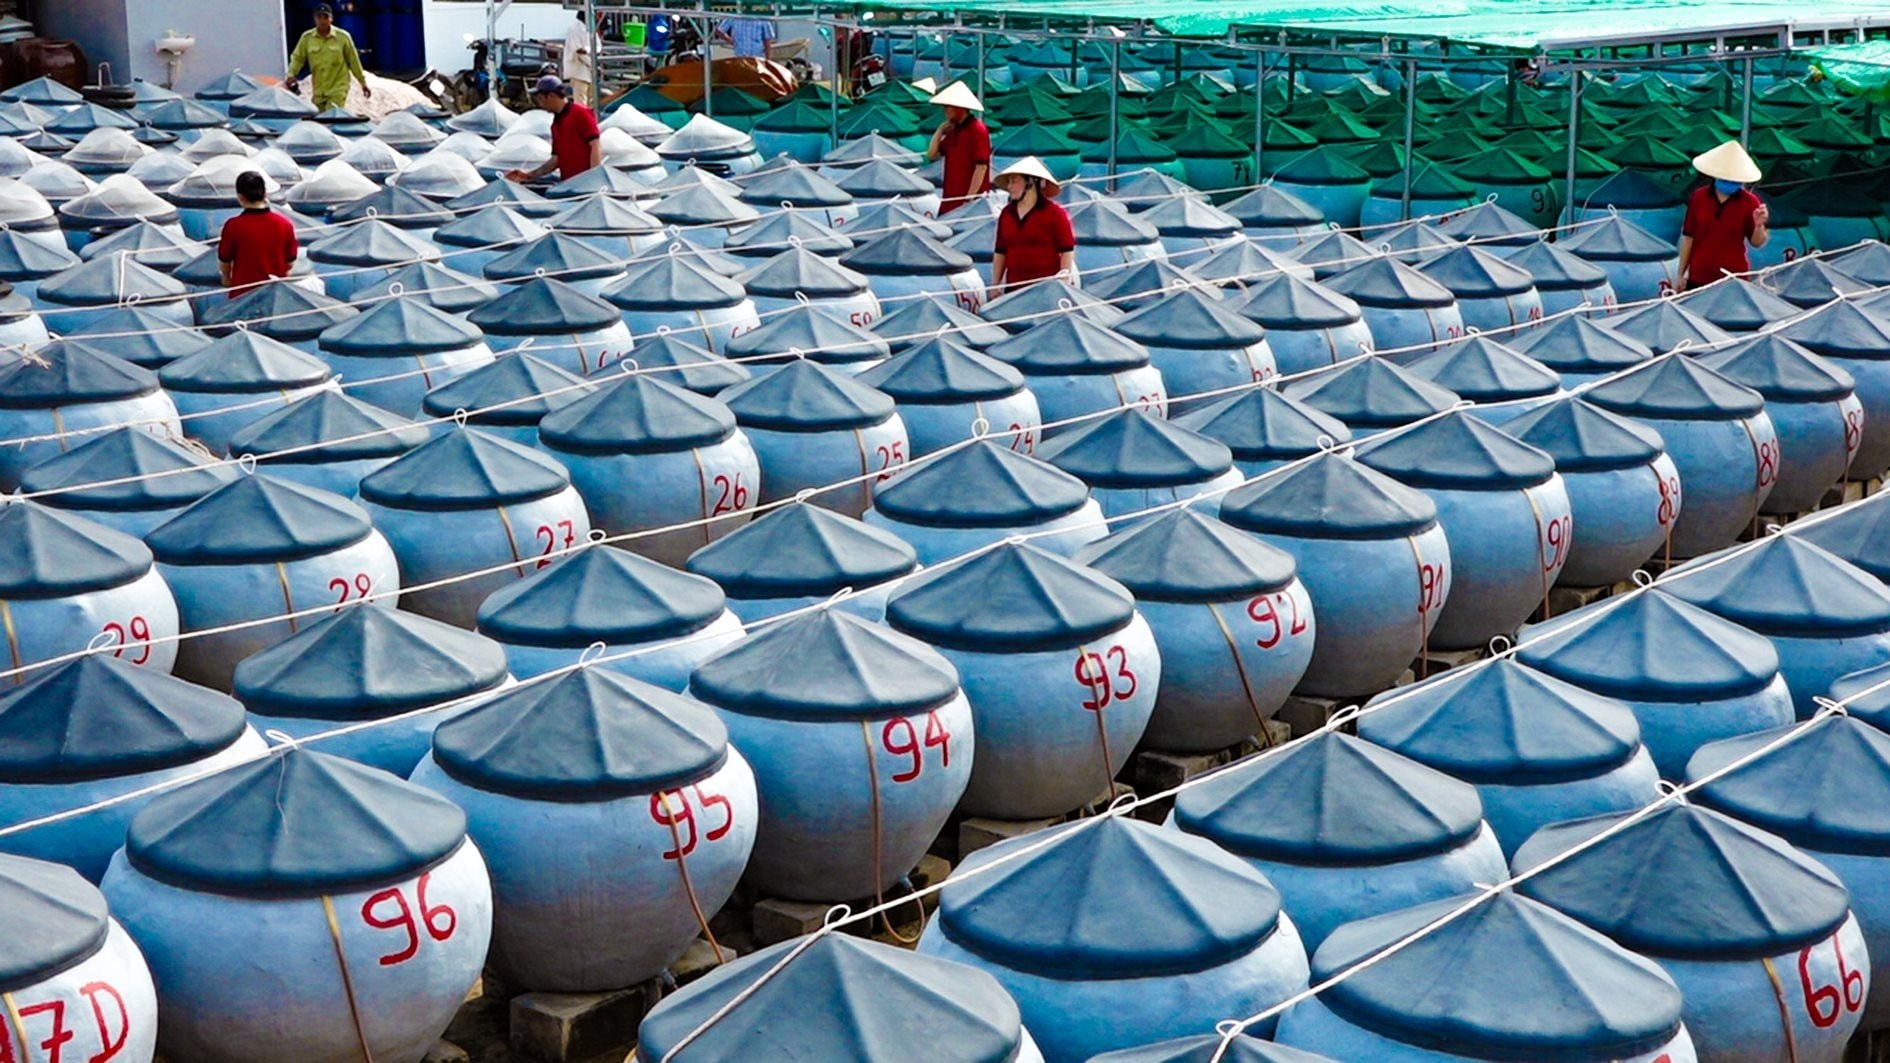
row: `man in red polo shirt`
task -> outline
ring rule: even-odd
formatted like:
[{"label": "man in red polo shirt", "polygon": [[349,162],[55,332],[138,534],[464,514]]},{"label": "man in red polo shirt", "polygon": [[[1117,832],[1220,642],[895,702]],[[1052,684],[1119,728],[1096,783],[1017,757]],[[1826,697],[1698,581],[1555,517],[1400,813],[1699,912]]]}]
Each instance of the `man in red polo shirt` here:
[{"label": "man in red polo shirt", "polygon": [[934,133],[927,150],[927,160],[943,157],[944,168],[939,215],[943,216],[975,197],[990,192],[991,141],[988,128],[978,115],[984,109],[976,96],[961,82],[954,82],[930,98],[931,102],[944,108],[946,118]]},{"label": "man in red polo shirt", "polygon": [[561,180],[568,180],[602,163],[601,131],[594,112],[590,108],[570,100],[566,85],[555,75],[544,75],[534,86],[532,96],[537,106],[552,113],[551,133],[552,157],[533,170],[511,170],[504,175],[508,180],[530,181],[557,169]]},{"label": "man in red polo shirt", "polygon": [[1710,180],[1690,193],[1680,239],[1676,286],[1681,291],[1711,283],[1728,274],[1746,273],[1751,269],[1746,247],[1763,248],[1769,240],[1769,209],[1746,185],[1760,179],[1762,173],[1738,141],[1729,141],[1693,159],[1694,168]]},{"label": "man in red polo shirt", "polygon": [[267,201],[267,181],[259,171],[246,171],[238,175],[234,187],[242,212],[225,222],[221,231],[218,249],[221,279],[232,300],[270,279],[287,276],[298,253],[298,244],[293,223],[269,208]]}]

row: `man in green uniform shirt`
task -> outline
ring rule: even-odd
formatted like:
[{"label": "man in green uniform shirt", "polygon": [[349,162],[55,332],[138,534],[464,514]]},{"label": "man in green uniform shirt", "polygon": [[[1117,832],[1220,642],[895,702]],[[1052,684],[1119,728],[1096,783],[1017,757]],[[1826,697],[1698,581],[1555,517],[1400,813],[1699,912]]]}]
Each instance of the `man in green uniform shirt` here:
[{"label": "man in green uniform shirt", "polygon": [[327,3],[316,6],[314,17],[315,28],[304,33],[298,41],[289,59],[285,87],[292,92],[298,91],[297,72],[306,64],[311,76],[314,106],[320,111],[347,105],[349,75],[359,80],[366,98],[372,95],[357,49],[349,32],[333,26],[333,10]]}]

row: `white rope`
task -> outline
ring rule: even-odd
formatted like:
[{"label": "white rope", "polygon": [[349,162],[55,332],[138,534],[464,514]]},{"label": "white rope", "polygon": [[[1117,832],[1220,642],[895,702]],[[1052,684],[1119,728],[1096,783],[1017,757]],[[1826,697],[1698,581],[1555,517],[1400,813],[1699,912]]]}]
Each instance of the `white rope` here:
[{"label": "white rope", "polygon": [[[313,276],[322,277],[392,272],[425,262],[443,262],[447,258],[480,252],[513,249],[531,241],[505,240],[485,245],[459,248],[436,256],[423,256],[386,264],[323,270]],[[755,221],[736,224],[722,223],[666,224],[647,233],[621,234],[627,239],[643,236],[661,235],[673,240],[677,235],[700,231],[741,229],[768,219],[768,212]],[[1448,218],[1472,208],[1460,209],[1413,216],[1403,222],[1345,227],[1336,225],[1325,226],[1326,231],[1345,233],[1386,232],[1416,222],[1429,222]],[[1190,188],[1162,195],[1135,196],[1109,202],[1158,202],[1179,199],[1205,197],[1208,193]],[[843,226],[834,231],[840,236],[869,238],[907,229],[904,223],[861,230]],[[247,319],[254,325],[325,313],[324,309],[293,311]],[[694,246],[685,241],[671,246],[670,253],[697,257],[723,253],[719,248]],[[1605,217],[1557,224],[1539,231],[1543,238],[1602,222]],[[100,307],[47,307],[37,311],[43,318],[75,313],[95,313]],[[170,328],[96,334],[100,337],[149,335],[167,331],[195,331],[197,326],[174,326]],[[228,297],[222,288],[192,293],[165,302],[190,302],[195,300]],[[753,244],[747,250],[769,247],[784,252],[801,243],[797,238]],[[370,306],[394,296],[381,295],[340,301],[343,306]],[[497,283],[475,278],[475,283],[435,288],[428,291],[450,291],[482,287]],[[389,215],[365,217],[335,224],[333,228],[338,229],[372,220],[388,220]],[[591,266],[544,272],[544,276],[558,277],[577,272],[587,272],[597,267]],[[856,201],[852,206],[871,206],[883,203],[904,203],[902,196],[887,200]],[[568,200],[573,207],[593,198],[614,198],[605,193],[595,193],[589,196]],[[1233,191],[1258,188],[1272,183],[1268,180],[1228,190]],[[653,255],[629,260],[628,265],[647,262]],[[281,283],[293,283],[304,278],[278,278]],[[129,300],[109,306],[134,305],[138,300]],[[810,211],[833,208],[804,208]],[[571,234],[582,240],[583,235]],[[117,252],[122,256],[132,252]]]},{"label": "white rope", "polygon": [[[24,447],[32,443],[61,441],[89,435],[103,434],[129,427],[148,427],[170,424],[170,417],[147,417],[71,428],[58,432],[0,438],[0,447],[15,446]],[[1083,313],[1088,305],[1098,303],[1109,306],[1150,298],[1160,292],[1134,291],[1109,297],[1085,296],[1088,302],[1012,315],[993,320],[980,320],[979,326],[1000,327],[1022,321],[1040,323],[1053,317]],[[580,342],[538,343],[531,336],[515,346],[506,346],[504,337],[498,337],[502,351],[499,357],[517,353],[540,354],[568,350],[582,350],[595,345]],[[337,379],[337,385],[344,390],[374,386],[440,371],[438,367],[423,367],[383,376],[344,381]],[[1199,287],[1204,290],[1218,290],[1226,286],[1278,276],[1285,270],[1266,269],[1202,280]],[[180,414],[178,420],[215,416],[251,408],[272,407],[282,404],[278,395],[189,414]],[[1531,322],[1524,322],[1498,329],[1482,330],[1482,335],[1496,335],[1536,327],[1572,314],[1584,314],[1594,309],[1585,303]],[[946,327],[926,332],[879,338],[890,345],[931,339],[943,335],[959,335],[965,330],[957,327]],[[1434,349],[1454,342],[1464,337],[1447,337],[1430,343],[1404,348],[1388,348],[1377,353],[1395,354]],[[791,355],[789,351],[724,359],[738,364],[775,362]],[[878,300],[882,304],[925,299],[939,300],[942,291],[908,293]],[[673,330],[663,327],[652,333],[631,335],[630,347],[633,355],[636,341],[683,333],[693,334],[701,329]],[[858,341],[844,341],[836,344],[802,349],[803,355],[837,352],[857,347]],[[1320,265],[1349,265],[1378,260],[1383,254],[1374,252],[1332,260]],[[1145,264],[1139,261],[1114,264],[1086,271],[1086,275],[1138,268]],[[800,310],[800,305],[790,305],[757,312],[757,317],[764,319]],[[189,326],[172,330],[115,333],[116,336],[137,336],[157,334],[166,331],[197,331]],[[688,372],[693,366],[649,367],[651,372]],[[466,411],[470,417],[506,407],[496,406],[488,409]],[[1472,245],[1508,238],[1492,237],[1465,241]],[[379,430],[379,434],[389,435],[404,431],[404,427]],[[286,317],[322,311],[295,311],[281,316]],[[241,324],[245,329],[262,319]],[[266,460],[274,455],[255,455],[260,460]],[[1632,302],[1616,309],[1641,305]],[[1852,297],[1861,297],[1871,293],[1859,292]],[[396,298],[405,293],[396,292],[388,297]],[[93,337],[75,337],[81,342]]]},{"label": "white rope", "polygon": [[[1592,623],[1666,581],[1688,578],[1732,562],[1763,542],[1742,543],[1719,556],[1694,562],[1683,570],[1674,570],[1572,615],[1552,632],[1519,640],[1492,655],[1444,671],[1426,685],[1428,690],[1398,689],[1332,717],[1315,730],[1192,777],[1163,791],[1120,798],[1098,815],[1080,820],[1060,832],[1041,832],[1036,841],[1014,843],[1007,852],[973,867],[959,868],[949,880],[932,884],[899,898],[841,918],[842,924],[871,920],[941,891],[948,885],[958,885],[1064,840],[1070,833],[1093,828],[1099,823],[1169,799],[1231,772],[1247,770],[1260,761],[1328,735],[1363,718],[1443,685],[1466,681],[1481,670],[1549,638],[1559,637]],[[1354,967],[1277,1005],[1247,1019],[1225,1021],[1216,1029],[1229,1039],[1244,1030],[1386,958],[1374,952]],[[1685,792],[1706,784],[1786,743],[1831,714],[1827,709],[1808,720],[1789,725],[1790,730],[1757,751],[1690,785]],[[1543,871],[1608,835],[1599,835],[1507,883],[1481,895],[1465,906],[1465,911],[1509,885]],[[1426,926],[1395,945],[1399,951],[1464,914],[1461,910]],[[1779,532],[1786,535],[1830,518],[1850,507],[1840,507],[1808,516]],[[1832,704],[1843,706],[1890,686],[1890,678]],[[1672,797],[1657,800],[1620,825],[1616,832],[1650,814]],[[695,1037],[723,1015],[713,1015],[691,1034]],[[765,972],[755,987],[778,972]],[[1225,1052],[1229,1040],[1224,1040],[1215,1058]],[[1311,459],[1290,462],[1288,468]]]},{"label": "white rope", "polygon": [[[234,456],[197,467],[167,470],[108,481],[67,485],[23,496],[33,498],[192,473],[200,469],[242,465],[247,461],[263,462],[343,444],[396,435],[411,428],[410,424],[273,452]],[[104,434],[126,428],[148,428],[169,425],[169,417],[149,417],[74,428],[65,431],[0,439],[0,447],[62,441],[89,435]],[[1836,300],[1800,312],[1753,334],[1733,336],[1731,344],[1802,322],[1841,300],[1866,300],[1890,288],[1872,287],[1838,296]],[[1585,302],[1536,320],[1476,332],[1485,337],[1501,336],[1543,327],[1568,316],[1588,315],[1594,308]],[[1211,398],[1270,384],[1275,386],[1341,368],[1360,359],[1350,358],[1300,373],[1278,376],[1250,385],[1179,398]],[[571,392],[589,391],[593,384],[567,386],[463,412],[469,419]],[[177,417],[179,421],[284,405],[279,394]],[[439,367],[424,367],[379,377],[335,381],[342,390],[374,386],[442,371]],[[1466,337],[1449,337],[1399,348],[1376,349],[1370,353],[1385,357],[1436,350]],[[587,346],[576,343],[537,344],[528,337],[524,343],[506,349],[499,357],[521,353],[535,355]],[[928,332],[879,337],[891,346],[963,333],[960,327],[948,326]],[[1044,320],[1066,314],[1083,313],[1083,303],[1006,317],[1001,322]],[[1266,270],[1203,282],[1203,289],[1217,289],[1224,284],[1278,276],[1280,271]],[[735,364],[778,362],[793,355],[790,351],[724,359]],[[1678,297],[1671,294],[1618,304],[1614,311],[1616,315]],[[1129,292],[1106,298],[1089,297],[1107,306],[1150,297],[1151,292]],[[639,366],[637,373],[688,372],[696,366]],[[842,343],[799,351],[804,356],[849,349],[857,344]],[[459,419],[459,411],[452,415],[418,419],[413,423],[431,427]],[[655,333],[633,336],[630,361],[634,361],[634,340],[654,338],[675,333],[660,329]],[[1730,346],[1727,340],[1688,348],[1694,353]],[[1737,275],[1744,278],[1789,267],[1778,266]],[[1839,255],[1863,245],[1866,241],[1828,252]],[[913,293],[912,298],[934,298],[942,293]],[[1357,261],[1374,261],[1382,255],[1356,256]],[[979,326],[1000,327],[997,321],[979,320]],[[1469,241],[1473,244],[1507,238],[1495,237]],[[792,312],[799,307],[786,307],[769,314]],[[1134,268],[1142,263],[1125,263],[1121,268]],[[1713,283],[1726,283],[1731,277]]]},{"label": "white rope", "polygon": [[[1719,770],[1686,786],[1646,807],[1603,833],[1560,853],[1533,869],[1485,890],[1453,912],[1363,959],[1353,966],[1275,1006],[1253,1016],[1220,1025],[1223,1040],[1215,1055],[1218,1061],[1241,1030],[1277,1015],[1293,1004],[1313,996],[1401,950],[1454,920],[1489,898],[1619,832],[1658,810],[1663,804],[1686,794],[1782,746],[1855,701],[1890,687],[1890,678],[1836,701],[1821,699],[1821,710],[1810,719],[1790,726],[1787,733]],[[1100,815],[1077,823],[1071,830],[1090,829],[1096,822],[1123,814],[1154,801],[1167,799],[1218,776],[1223,772],[1243,767],[1335,729],[1338,725],[1390,706],[1414,695],[1394,691],[1346,716],[1333,719],[1315,731],[1278,746],[1265,749],[1234,763],[1197,776],[1161,793],[1118,801]],[[1737,545],[1719,556],[1692,563],[1683,569],[1673,570],[1575,615],[1553,633],[1558,636],[1567,632],[1571,626],[1592,623],[1649,589],[1658,587],[1667,580],[1683,579],[1732,561],[1761,543],[1752,542]],[[220,771],[230,764],[213,770],[206,770],[164,783],[81,807],[0,828],[0,837],[82,815],[126,801],[138,799]],[[1319,455],[1309,455],[1235,484],[1210,490],[1196,497],[1086,523],[1103,525],[1142,517],[1193,503],[1200,497],[1212,496],[1289,471]],[[393,723],[414,716],[443,711],[488,698],[490,694],[484,693],[379,720],[367,721],[300,739],[296,744],[301,745]],[[815,939],[811,938],[806,943],[792,951],[733,1001],[709,1017],[678,1044],[677,1049],[699,1037],[701,1033],[732,1011],[736,1005],[782,969]],[[904,897],[855,914],[842,909],[839,919],[830,918],[819,933],[824,934],[835,926],[875,917],[942,889],[945,883],[937,883]],[[1435,682],[1440,684],[1464,680],[1484,667],[1512,655],[1547,635],[1520,641],[1489,657],[1444,672]],[[951,881],[960,883],[976,875],[989,873],[1010,860],[1019,858],[1061,839],[1062,834],[1017,847],[1011,853],[986,862],[977,868],[965,869]],[[524,683],[551,681],[577,669],[650,652],[657,647],[645,647],[613,655],[588,658],[570,666],[527,679]],[[1806,516],[1783,530],[1779,534],[1789,534],[1849,511],[1849,505]],[[1476,404],[1464,401],[1451,409],[1380,434],[1388,435],[1412,430],[1430,421]],[[750,627],[780,622],[829,606],[831,601],[785,613]],[[992,544],[948,560],[927,570],[928,574],[938,568],[961,562],[1003,544]],[[1117,412],[1113,409],[1064,420],[1043,427],[1055,427]],[[821,490],[834,490],[878,476],[876,472],[829,485]],[[1067,534],[1067,528],[1015,536],[1011,541],[1025,541],[1042,535]],[[1788,320],[1792,322],[1804,319],[1835,304],[1837,299]],[[699,635],[663,643],[664,649],[703,637]],[[976,441],[969,440],[926,457],[940,456]],[[1643,362],[1623,370],[1620,375],[1641,370],[1653,362]],[[888,581],[888,585],[897,586],[914,577],[909,575]],[[1384,354],[1431,348],[1438,344],[1427,344]],[[1339,364],[1349,364],[1374,355],[1366,351],[1358,357]],[[707,521],[693,521],[677,526],[674,530],[700,525]],[[1248,385],[1223,390],[1229,392],[1245,390],[1255,385]],[[672,529],[658,529],[637,535],[659,534]],[[245,759],[254,760],[274,752],[262,752]],[[515,568],[516,564],[497,566],[498,571]],[[37,662],[33,667],[47,667],[52,662]],[[1675,357],[1679,352],[1669,352],[1659,358]],[[334,607],[327,607],[313,612],[328,613]],[[1332,367],[1323,367],[1314,373],[1329,372]],[[1854,295],[1869,295],[1880,289]],[[62,659],[85,655],[81,652]],[[599,541],[620,541],[623,537]],[[432,584],[408,590],[425,589]],[[279,622],[281,618],[271,618],[270,622]],[[214,630],[194,634],[213,634]],[[1784,327],[1784,321],[1772,327]]]}]

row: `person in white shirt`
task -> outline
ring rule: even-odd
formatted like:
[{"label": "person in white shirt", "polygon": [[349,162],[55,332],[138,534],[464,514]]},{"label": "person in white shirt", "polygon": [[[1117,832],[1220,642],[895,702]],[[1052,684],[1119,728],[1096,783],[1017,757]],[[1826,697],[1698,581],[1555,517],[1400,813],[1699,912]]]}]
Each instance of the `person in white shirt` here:
[{"label": "person in white shirt", "polygon": [[574,100],[588,107],[594,106],[594,75],[593,36],[579,11],[568,28],[563,47],[562,60],[563,80],[572,88]]}]

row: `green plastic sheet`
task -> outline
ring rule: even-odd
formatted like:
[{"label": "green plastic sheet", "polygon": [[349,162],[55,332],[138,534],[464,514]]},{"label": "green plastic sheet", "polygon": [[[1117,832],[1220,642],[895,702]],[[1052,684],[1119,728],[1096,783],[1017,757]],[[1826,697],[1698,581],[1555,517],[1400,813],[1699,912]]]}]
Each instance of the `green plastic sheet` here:
[{"label": "green plastic sheet", "polygon": [[1808,53],[1813,68],[1844,91],[1878,100],[1890,99],[1890,40],[1873,40],[1853,44],[1830,46],[1812,50]]},{"label": "green plastic sheet", "polygon": [[1250,26],[1357,36],[1441,39],[1499,49],[1534,52],[1573,49],[1595,41],[1686,33],[1703,36],[1786,25],[1802,29],[1852,26],[1858,21],[1890,25],[1890,5],[1880,0],[1820,0],[1815,4],[1777,0],[1704,0],[1690,3],[1671,0],[1388,0],[1315,4],[1299,0],[1046,0],[1028,3],[1011,0],[855,0],[860,10],[1009,15],[1028,23],[1036,19],[1093,19],[1100,23],[1129,24],[1144,20],[1173,35],[1200,38],[1224,37],[1232,26]]}]

